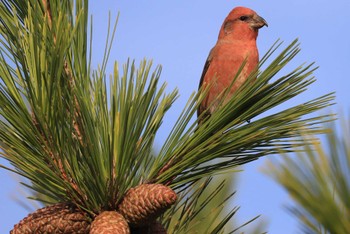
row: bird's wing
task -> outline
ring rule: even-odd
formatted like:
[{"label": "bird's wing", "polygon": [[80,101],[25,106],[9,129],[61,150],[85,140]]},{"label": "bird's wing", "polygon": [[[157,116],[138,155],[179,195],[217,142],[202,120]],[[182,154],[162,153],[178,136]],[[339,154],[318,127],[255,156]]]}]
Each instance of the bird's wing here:
[{"label": "bird's wing", "polygon": [[[204,78],[211,63],[213,50],[215,48],[212,48],[208,56],[203,69],[199,85],[199,88],[197,89],[200,89],[203,83],[204,79]],[[199,116],[205,109],[205,107],[201,104],[198,109],[197,112],[197,116]]]},{"label": "bird's wing", "polygon": [[208,56],[203,69],[199,85],[199,89],[201,88],[205,75],[210,65],[212,58],[212,53],[214,48],[212,48]]}]

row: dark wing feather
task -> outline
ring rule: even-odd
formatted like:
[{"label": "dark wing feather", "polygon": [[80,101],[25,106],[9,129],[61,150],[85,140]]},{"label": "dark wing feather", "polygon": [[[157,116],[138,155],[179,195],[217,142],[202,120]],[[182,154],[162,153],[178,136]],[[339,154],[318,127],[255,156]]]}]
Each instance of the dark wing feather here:
[{"label": "dark wing feather", "polygon": [[[212,52],[214,48],[210,50],[210,52],[204,66],[201,77],[198,89],[200,89],[204,80],[204,78],[210,65],[212,58]],[[202,104],[201,104],[198,109],[197,112],[197,118],[204,110],[205,112],[205,109]]]}]

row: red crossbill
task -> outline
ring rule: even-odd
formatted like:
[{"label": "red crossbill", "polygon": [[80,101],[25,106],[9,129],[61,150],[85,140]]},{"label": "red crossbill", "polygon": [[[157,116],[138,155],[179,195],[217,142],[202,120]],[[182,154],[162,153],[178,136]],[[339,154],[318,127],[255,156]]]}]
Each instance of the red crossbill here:
[{"label": "red crossbill", "polygon": [[[217,109],[220,102],[217,97],[227,88],[230,87],[231,83],[235,80],[230,89],[228,94],[223,101],[223,105],[230,99],[232,95],[246,80],[250,74],[257,69],[259,58],[256,41],[258,34],[258,30],[268,23],[254,11],[248,8],[242,7],[235,7],[229,14],[224,21],[221,27],[216,45],[212,48],[206,61],[202,74],[199,87],[208,85],[212,85],[207,95],[200,105],[197,112],[198,116],[203,112],[207,111],[205,116],[211,115]],[[244,62],[245,64],[239,75],[236,79],[234,78]]]}]

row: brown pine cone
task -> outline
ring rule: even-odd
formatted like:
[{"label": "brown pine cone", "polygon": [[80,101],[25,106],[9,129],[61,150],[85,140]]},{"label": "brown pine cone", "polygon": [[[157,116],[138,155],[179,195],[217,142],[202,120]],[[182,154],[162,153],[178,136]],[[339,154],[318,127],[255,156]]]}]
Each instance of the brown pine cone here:
[{"label": "brown pine cone", "polygon": [[130,234],[130,230],[128,224],[122,215],[115,211],[104,211],[96,217],[92,223],[91,222],[91,227],[90,234]]},{"label": "brown pine cone", "polygon": [[88,216],[88,214],[76,208],[72,205],[65,203],[60,203],[53,205],[42,208],[30,214],[13,227],[15,228],[9,233],[13,234],[31,234],[52,233],[56,233],[60,234],[67,233],[88,233],[90,228],[90,219]]},{"label": "brown pine cone", "polygon": [[161,184],[143,184],[136,187],[129,189],[121,202],[118,207],[118,210],[124,217],[132,228],[133,227],[145,226],[152,222],[169,208],[176,202],[177,196],[175,192],[170,188]]},{"label": "brown pine cone", "polygon": [[129,189],[125,195],[122,201],[118,206],[118,210],[124,217],[132,227],[145,226],[153,222],[156,218],[167,210],[172,205],[176,202],[177,196],[175,192],[170,188],[164,185],[160,184],[142,184],[134,188]]}]

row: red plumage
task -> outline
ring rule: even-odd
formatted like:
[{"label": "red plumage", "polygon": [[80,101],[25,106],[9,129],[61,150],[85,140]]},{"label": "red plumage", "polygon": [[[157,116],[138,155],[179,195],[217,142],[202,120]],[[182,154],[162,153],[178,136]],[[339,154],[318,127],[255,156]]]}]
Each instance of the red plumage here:
[{"label": "red plumage", "polygon": [[242,7],[235,7],[229,14],[224,21],[220,30],[217,43],[210,52],[204,67],[199,87],[212,84],[208,94],[198,108],[198,116],[203,112],[207,110],[206,115],[211,115],[218,107],[218,96],[222,93],[225,88],[229,87],[243,63],[246,61],[245,66],[233,84],[229,93],[223,103],[225,103],[230,99],[232,95],[246,80],[250,74],[252,72],[256,69],[259,61],[259,56],[256,41],[259,29],[268,23],[254,11],[248,8]]}]

